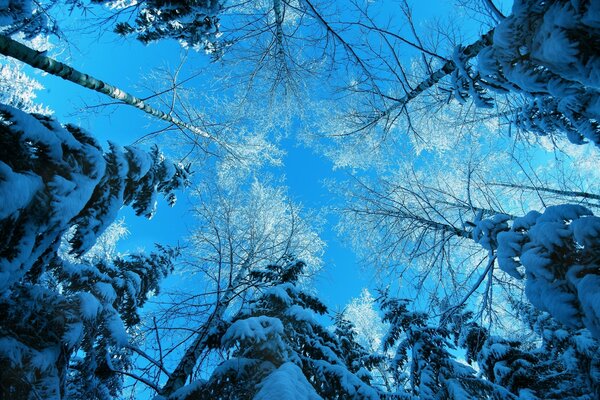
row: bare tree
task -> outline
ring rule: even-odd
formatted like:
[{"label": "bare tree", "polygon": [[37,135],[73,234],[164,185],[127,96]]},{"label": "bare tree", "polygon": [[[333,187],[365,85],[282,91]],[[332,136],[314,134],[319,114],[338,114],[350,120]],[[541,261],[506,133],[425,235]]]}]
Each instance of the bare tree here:
[{"label": "bare tree", "polygon": [[470,151],[456,144],[455,154],[427,155],[406,160],[390,170],[380,170],[376,179],[368,173],[352,176],[348,182],[337,184],[335,191],[342,194],[348,202],[340,209],[341,216],[340,234],[349,239],[367,264],[376,266],[382,275],[396,279],[414,288],[417,294],[434,293],[439,289],[460,306],[477,293],[489,312],[494,314],[497,305],[491,300],[493,285],[502,287],[501,292],[521,294],[522,284],[511,280],[495,267],[498,231],[508,230],[512,221],[532,210],[543,210],[548,207],[565,203],[576,203],[588,206],[597,206],[597,194],[581,190],[582,175],[571,172],[579,162],[562,153],[549,160],[543,156],[544,151],[526,146],[514,148],[510,154],[479,152],[471,142],[467,141]]},{"label": "bare tree", "polygon": [[250,272],[271,263],[293,256],[313,264],[307,277],[320,268],[324,244],[304,217],[300,207],[289,200],[282,189],[255,182],[249,186],[226,188],[215,183],[200,185],[197,190],[198,200],[194,212],[200,226],[192,233],[185,263],[182,270],[184,281],[177,290],[168,291],[156,300],[160,309],[155,314],[155,319],[149,320],[145,335],[147,343],[153,342],[155,347],[153,353],[160,353],[160,362],[154,363],[147,361],[140,366],[143,373],[138,374],[158,383],[163,376],[167,379],[160,391],[161,395],[168,396],[184,385],[187,379],[210,371],[210,361],[219,356],[213,354],[210,345],[211,336],[227,317],[243,304],[246,297],[261,285],[249,278]]},{"label": "bare tree", "polygon": [[203,130],[191,124],[182,121],[171,115],[155,109],[140,99],[118,88],[79,71],[67,65],[48,57],[44,54],[36,51],[6,36],[0,36],[0,53],[6,56],[12,57],[41,70],[87,88],[109,96],[123,103],[137,108],[152,116],[179,127],[190,131],[196,135],[207,138],[211,138],[211,135]]}]

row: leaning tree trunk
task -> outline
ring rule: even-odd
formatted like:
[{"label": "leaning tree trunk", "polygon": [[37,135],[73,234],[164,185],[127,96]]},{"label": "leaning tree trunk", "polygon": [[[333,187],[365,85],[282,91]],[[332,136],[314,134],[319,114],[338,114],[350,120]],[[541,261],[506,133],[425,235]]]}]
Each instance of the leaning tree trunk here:
[{"label": "leaning tree trunk", "polygon": [[89,75],[83,73],[65,64],[46,56],[44,52],[39,52],[28,47],[4,35],[0,35],[0,54],[17,59],[33,67],[41,70],[84,87],[106,95],[123,103],[137,108],[153,116],[170,123],[182,129],[186,129],[197,135],[207,138],[214,139],[209,133],[194,126],[184,122],[162,111],[155,109],[140,99],[118,88]]},{"label": "leaning tree trunk", "polygon": [[[402,108],[412,100],[430,88],[434,86],[444,78],[456,70],[457,66],[452,60],[447,60],[442,67],[435,71],[422,81],[413,89],[407,92],[402,98],[395,100],[393,105],[386,109],[376,114],[368,124],[369,125],[377,124],[380,120],[387,117],[393,112]],[[467,58],[474,58],[484,48],[492,44],[494,30],[492,29],[482,36],[475,42],[465,47],[462,53]]]},{"label": "leaning tree trunk", "polygon": [[578,197],[586,199],[600,200],[600,195],[587,192],[573,191],[556,189],[544,187],[540,187],[527,185],[515,184],[499,182],[493,182],[491,183],[487,183],[491,186],[494,186],[507,188],[533,191],[550,193],[555,194],[566,197]]},{"label": "leaning tree trunk", "polygon": [[215,309],[207,322],[197,334],[194,340],[188,348],[175,369],[170,375],[167,381],[161,390],[159,395],[166,398],[185,385],[186,381],[191,374],[198,360],[207,347],[210,334],[212,329],[222,320],[229,305],[235,296],[239,294],[235,290],[246,276],[250,266],[250,262],[244,262],[234,280],[229,284],[222,297],[217,303]]}]

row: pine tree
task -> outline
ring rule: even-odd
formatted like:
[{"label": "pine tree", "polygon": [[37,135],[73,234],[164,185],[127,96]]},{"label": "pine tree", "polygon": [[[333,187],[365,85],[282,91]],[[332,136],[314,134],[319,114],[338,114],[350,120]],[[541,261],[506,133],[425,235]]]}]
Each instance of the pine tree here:
[{"label": "pine tree", "polygon": [[595,338],[600,338],[600,307],[596,299],[600,294],[599,288],[600,280],[597,273],[600,262],[600,219],[582,205],[549,206],[543,213],[532,211],[522,218],[515,219],[510,231],[498,233],[498,261],[501,268],[510,275],[518,279],[525,278],[525,292],[530,302],[540,310],[549,312],[556,319],[568,327],[577,329],[587,327]]},{"label": "pine tree", "polygon": [[79,264],[56,259],[37,282],[21,282],[12,286],[10,298],[3,298],[0,302],[0,314],[2,318],[0,344],[0,361],[1,371],[0,398],[26,398],[113,399],[119,396],[122,389],[123,375],[130,367],[130,333],[139,321],[138,309],[143,306],[149,295],[158,292],[160,279],[172,270],[172,260],[177,251],[160,247],[158,252],[147,255],[132,255],[126,259],[100,260]]},{"label": "pine tree", "polygon": [[[464,304],[460,306],[447,308],[442,314],[440,318],[440,326],[447,330],[450,338],[455,346],[465,350],[465,361],[471,365],[476,362],[479,353],[483,347],[485,342],[489,336],[489,331],[474,320],[474,312],[465,310],[466,306]],[[447,300],[442,303],[447,307]]]},{"label": "pine tree", "polygon": [[478,377],[474,369],[457,361],[450,351],[455,349],[449,339],[451,335],[450,331],[443,327],[437,327],[429,325],[429,318],[425,313],[410,311],[408,307],[410,303],[408,300],[391,298],[384,292],[380,299],[381,308],[384,312],[383,321],[390,323],[390,328],[384,340],[384,350],[389,350],[395,347],[395,355],[391,364],[397,381],[405,380],[405,371],[408,371],[408,380],[409,394],[415,398],[426,400],[433,399],[459,399],[514,398],[510,393],[501,387]]},{"label": "pine tree", "polygon": [[540,311],[528,303],[513,301],[511,305],[519,317],[531,328],[530,339],[524,342],[489,334],[487,330],[473,320],[473,313],[460,308],[451,308],[441,318],[444,322],[444,326],[453,334],[455,343],[466,350],[466,361],[470,364],[476,362],[484,378],[497,387],[504,389],[504,393],[499,390],[494,394],[503,398],[572,399],[594,399],[598,397],[598,378],[600,355],[597,342],[586,329],[576,330],[566,328],[546,313]]},{"label": "pine tree", "polygon": [[[589,140],[600,147],[600,107],[598,101],[597,79],[600,73],[600,60],[597,55],[597,49],[600,42],[600,20],[596,17],[600,11],[596,2],[588,0],[575,2],[560,0],[547,1],[537,0],[519,0],[514,2],[511,15],[503,19],[494,30],[492,43],[479,52],[476,72],[471,69],[463,58],[457,62],[464,67],[459,69],[453,86],[469,93],[478,106],[492,106],[491,99],[484,94],[488,90],[525,95],[526,101],[515,110],[513,122],[521,128],[543,136],[560,131],[573,143],[582,144]],[[458,100],[464,97],[460,90],[456,90]]]},{"label": "pine tree", "polygon": [[547,378],[546,374],[538,375],[542,372],[539,367],[539,359],[533,354],[525,350],[521,350],[521,342],[507,339],[497,336],[490,336],[483,345],[478,355],[478,364],[485,377],[491,382],[504,388],[508,391],[516,396],[534,395],[536,386],[549,384],[543,378]]},{"label": "pine tree", "polygon": [[51,30],[46,10],[42,7],[40,3],[30,0],[8,0],[0,3],[0,34],[6,35],[10,36],[19,32],[24,34],[26,39],[32,39],[41,33],[47,35]]},{"label": "pine tree", "polygon": [[[546,313],[525,302],[516,302],[513,306],[532,332],[540,338],[541,344],[529,351],[540,359],[539,369],[548,371],[547,384],[538,388],[537,396],[541,398],[551,398],[562,399],[566,398],[593,399],[600,397],[600,343],[591,335],[589,330],[568,328]],[[545,378],[538,378],[536,382],[542,382]]]},{"label": "pine tree", "polygon": [[[310,219],[304,219],[301,208],[291,201],[280,187],[274,187],[254,179],[251,184],[232,187],[230,183],[220,183],[208,182],[198,187],[196,192],[199,206],[194,211],[200,225],[193,233],[192,242],[194,247],[192,266],[202,271],[210,271],[210,279],[216,279],[210,295],[213,300],[210,313],[193,327],[194,333],[185,344],[185,351],[177,360],[160,392],[166,397],[184,386],[195,369],[202,369],[208,349],[208,333],[222,322],[235,308],[241,294],[246,293],[253,284],[248,275],[250,271],[264,268],[265,260],[283,260],[290,251],[305,260],[311,268],[304,273],[311,274],[322,266],[321,256],[324,244],[319,238]],[[197,288],[190,288],[190,294],[195,297],[198,293]]]},{"label": "pine tree", "polygon": [[113,220],[123,205],[132,205],[138,215],[152,216],[158,192],[165,195],[170,203],[174,203],[173,191],[186,185],[188,171],[181,166],[171,164],[154,148],[149,154],[134,147],[121,148],[113,144],[106,154],[92,137],[73,125],[62,126],[49,117],[28,114],[8,106],[0,105],[0,196],[3,205],[0,215],[0,360],[2,366],[2,398],[60,398],[68,393],[80,393],[84,397],[110,398],[119,392],[121,377],[116,372],[127,368],[129,361],[124,347],[128,344],[127,330],[138,322],[137,311],[149,294],[158,290],[157,282],[171,267],[172,251],[166,249],[150,256],[133,256],[127,260],[101,260],[73,262],[60,258],[61,243],[69,232],[72,253],[79,256],[88,251]]},{"label": "pine tree", "polygon": [[[216,344],[230,352],[231,357],[216,368],[206,383],[198,382],[192,389],[184,387],[179,391],[188,393],[186,399],[270,399],[281,398],[310,399],[379,399],[379,393],[351,371],[361,369],[359,362],[351,366],[346,364],[342,345],[337,337],[316,321],[316,315],[326,313],[326,307],[315,297],[297,287],[299,276],[305,267],[304,262],[289,260],[285,265],[272,265],[251,274],[261,289],[257,295],[226,325],[219,332],[215,332]],[[177,391],[171,397],[180,398]]]},{"label": "pine tree", "polygon": [[352,373],[356,375],[367,384],[372,385],[372,379],[370,371],[378,364],[382,363],[382,356],[370,353],[356,341],[356,333],[354,324],[348,320],[344,318],[343,312],[335,315],[334,320],[334,324],[335,328],[334,333],[340,343],[341,354],[345,364]]},{"label": "pine tree", "polygon": [[175,201],[173,191],[186,185],[188,172],[184,167],[170,163],[154,148],[150,154],[131,146],[124,149],[111,143],[110,152],[104,153],[97,141],[80,129],[71,125],[63,127],[51,118],[38,115],[30,115],[8,106],[0,106],[0,197],[4,200],[0,218],[0,290],[5,291],[13,284],[22,280],[36,282],[47,266],[57,255],[61,237],[74,225],[75,231],[72,237],[72,252],[79,255],[91,248],[97,238],[115,218],[122,205],[132,205],[138,215],[152,217],[158,192],[164,195],[171,204]]},{"label": "pine tree", "polygon": [[26,75],[21,64],[6,62],[7,60],[0,59],[0,103],[9,105],[26,112],[31,113],[50,115],[52,112],[49,108],[39,104],[34,101],[36,97],[36,92],[44,88],[37,80]]},{"label": "pine tree", "polygon": [[[223,6],[222,1],[216,0],[187,0],[174,3],[161,0],[143,0],[135,7],[137,14],[133,26],[127,22],[119,22],[114,30],[121,35],[135,34],[140,42],[147,43],[167,38],[179,40],[186,47],[201,48],[210,53],[214,53],[220,50],[220,46],[218,42],[219,26],[219,20],[218,15]],[[109,0],[91,0],[98,3],[109,3]]]}]

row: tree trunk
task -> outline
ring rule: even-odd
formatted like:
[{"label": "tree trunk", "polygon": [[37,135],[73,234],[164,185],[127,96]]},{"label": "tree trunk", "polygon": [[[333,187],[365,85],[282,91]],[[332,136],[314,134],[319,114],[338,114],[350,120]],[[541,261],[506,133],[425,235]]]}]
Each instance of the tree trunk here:
[{"label": "tree trunk", "polygon": [[188,130],[197,135],[207,138],[214,139],[210,134],[194,126],[184,122],[168,114],[154,108],[147,104],[141,99],[134,96],[118,88],[77,70],[65,64],[46,56],[44,52],[38,52],[4,35],[0,35],[0,54],[14,58],[31,66],[84,87],[109,96],[126,104],[138,108],[146,113],[184,129]]},{"label": "tree trunk", "polygon": [[586,192],[571,191],[555,189],[543,187],[530,186],[526,185],[516,184],[503,183],[499,182],[493,182],[488,184],[491,186],[494,186],[524,190],[537,191],[555,194],[562,196],[569,197],[579,197],[587,199],[600,200],[600,195],[595,194]]},{"label": "tree trunk", "polygon": [[207,347],[209,334],[211,330],[216,326],[215,324],[222,319],[227,309],[230,302],[237,294],[234,289],[238,286],[246,276],[251,263],[247,262],[243,264],[235,278],[227,288],[221,299],[219,299],[213,312],[210,318],[202,329],[198,332],[196,337],[183,356],[178,365],[172,373],[160,392],[161,396],[168,397],[185,385],[187,379],[191,374],[200,356]]},{"label": "tree trunk", "polygon": [[[378,113],[367,125],[373,125],[382,119],[387,117],[393,112],[403,107],[416,97],[435,85],[446,76],[450,74],[457,68],[453,61],[449,60],[444,63],[443,66],[431,74],[424,80],[420,82],[418,86],[406,93],[402,98],[395,100],[395,104],[394,104],[385,110]],[[467,58],[475,57],[483,48],[492,44],[492,41],[494,30],[492,29],[485,34],[475,42],[464,48],[463,53]]]}]

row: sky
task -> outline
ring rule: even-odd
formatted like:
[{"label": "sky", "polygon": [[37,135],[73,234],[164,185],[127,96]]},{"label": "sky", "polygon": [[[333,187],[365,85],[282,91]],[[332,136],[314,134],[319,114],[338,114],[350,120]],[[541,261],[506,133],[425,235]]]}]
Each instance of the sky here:
[{"label": "sky", "polygon": [[[376,281],[374,271],[366,270],[352,250],[336,233],[336,218],[333,213],[326,213],[327,209],[338,206],[338,198],[330,192],[325,183],[337,179],[342,182],[349,174],[344,169],[335,169],[332,161],[298,142],[296,135],[297,124],[292,124],[288,136],[279,144],[285,152],[282,166],[270,166],[267,172],[275,177],[274,182],[285,183],[289,197],[293,202],[302,204],[305,210],[321,212],[324,219],[320,233],[326,244],[326,251],[323,258],[324,268],[314,281],[314,289],[332,311],[339,311],[368,288],[374,293],[374,289],[389,282]],[[132,38],[120,39],[107,30],[101,35],[68,32],[69,44],[57,50],[52,55],[82,71],[143,98],[149,91],[142,86],[151,71],[166,65],[171,68],[177,63],[183,51],[177,42],[166,40],[145,46]],[[53,110],[58,121],[62,123],[73,123],[87,130],[107,148],[107,140],[122,146],[128,145],[156,127],[155,122],[140,111],[128,106],[101,105],[113,101],[53,76],[36,75],[45,88],[39,95],[40,102]],[[190,192],[178,194],[179,201],[172,209],[161,199],[155,216],[150,220],[135,216],[131,208],[121,209],[119,217],[124,219],[130,233],[119,245],[120,252],[152,251],[154,243],[173,245],[184,243],[196,223],[191,215],[195,199]],[[417,2],[415,10],[415,19],[434,18],[449,13],[452,2]],[[188,288],[195,284],[189,276],[176,272],[173,277],[168,278],[162,288],[163,292]],[[208,57],[200,53],[190,53],[189,58],[196,68],[208,64]],[[471,25],[462,28],[476,37],[479,24],[475,20]],[[436,284],[430,287],[428,281],[424,287],[438,295],[443,294]],[[456,177],[438,165],[442,179]],[[443,129],[428,129],[433,134],[444,135]],[[390,164],[410,161],[390,159]],[[428,162],[426,153],[419,162]],[[459,293],[457,286],[451,286],[450,290]],[[212,76],[201,76],[197,79],[212,79]],[[453,168],[457,164],[442,164]],[[432,172],[423,167],[424,174]],[[411,297],[406,290],[403,297]],[[433,268],[421,270],[430,273]],[[473,41],[466,37],[464,43]],[[76,26],[77,21],[69,20]],[[389,167],[392,171],[396,164]]]},{"label": "sky", "polygon": [[[147,93],[139,85],[147,71],[167,65],[173,66],[177,63],[182,50],[177,42],[166,40],[145,46],[132,38],[122,39],[107,31],[99,40],[92,35],[69,36],[71,41],[68,51],[53,56],[81,71],[141,97]],[[38,100],[52,109],[56,118],[62,123],[74,123],[88,130],[105,146],[109,140],[122,146],[129,145],[145,133],[152,130],[151,121],[140,111],[127,106],[97,107],[98,112],[82,111],[82,107],[111,103],[111,99],[53,76],[35,73],[35,77],[43,84],[44,89],[38,93]],[[119,242],[118,249],[122,252],[132,252],[138,250],[151,251],[155,243],[175,245],[184,243],[187,236],[195,224],[189,213],[193,201],[189,193],[178,193],[178,203],[172,209],[160,198],[155,216],[150,220],[136,216],[129,206],[120,211],[119,218],[124,218],[130,234]],[[354,297],[359,296],[361,289],[373,283],[361,273],[359,263],[349,246],[344,245],[334,232],[334,219],[329,217],[320,236],[328,243],[324,259],[325,267],[315,280],[315,288],[326,304],[333,310],[339,310]],[[272,170],[284,176],[290,198],[308,209],[317,210],[325,205],[331,205],[330,194],[322,183],[333,176],[331,163],[311,150],[295,144],[294,140],[286,140],[284,166]],[[206,62],[207,57],[201,54],[194,54],[194,62]]]},{"label": "sky", "polygon": [[[60,51],[51,52],[56,58],[80,70],[141,97],[149,93],[140,86],[150,70],[167,65],[174,68],[183,51],[177,42],[168,39],[145,46],[133,38],[119,38],[107,29],[100,35],[93,31],[77,32],[81,27],[77,20],[72,17],[62,24],[69,45],[60,47]],[[110,99],[52,76],[37,76],[45,88],[38,96],[39,101],[51,108],[61,123],[74,123],[88,130],[105,145],[108,140],[123,146],[130,144],[143,134],[152,130],[151,122],[144,113],[127,106],[94,107],[100,104],[111,103]],[[372,289],[378,286],[370,273],[362,273],[360,263],[350,248],[335,233],[335,218],[329,215],[320,236],[328,244],[324,258],[325,267],[315,282],[315,288],[323,300],[331,309],[340,310],[365,287]],[[331,195],[322,183],[335,176],[343,178],[344,171],[333,171],[331,162],[295,142],[292,135],[282,144],[286,154],[283,167],[275,169],[276,173],[284,177],[292,200],[303,204],[306,208],[316,210],[333,205]],[[175,244],[184,242],[193,224],[188,212],[192,206],[190,196],[180,193],[177,205],[171,209],[161,200],[156,214],[151,221],[135,216],[130,208],[122,209],[119,217],[123,217],[131,234],[118,245],[121,251],[151,250],[154,243]],[[451,11],[452,2],[443,1],[414,2],[414,20],[430,21]],[[200,53],[188,55],[196,67],[208,63],[208,57]],[[94,106],[91,110],[81,111],[84,105]],[[476,29],[478,25],[475,21],[472,28]]]}]

